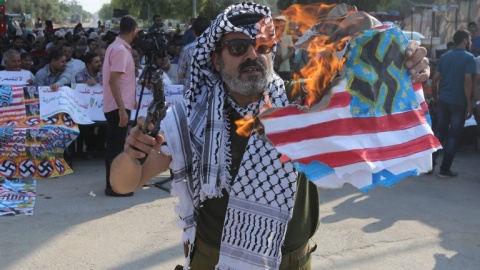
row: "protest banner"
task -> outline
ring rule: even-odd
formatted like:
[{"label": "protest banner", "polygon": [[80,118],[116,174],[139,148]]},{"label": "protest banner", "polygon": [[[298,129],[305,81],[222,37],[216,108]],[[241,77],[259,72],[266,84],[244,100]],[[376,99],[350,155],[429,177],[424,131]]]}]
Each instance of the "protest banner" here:
[{"label": "protest banner", "polygon": [[29,83],[28,80],[32,79],[32,74],[31,72],[26,70],[21,70],[23,71],[0,71],[0,85],[26,85]]},{"label": "protest banner", "polygon": [[80,124],[94,124],[89,114],[90,110],[90,90],[85,90],[87,93],[81,93],[69,87],[64,86],[55,91],[51,90],[50,87],[41,86],[43,87],[39,87],[39,93],[41,105],[40,108],[40,118],[47,118],[62,112],[69,114],[75,123]]},{"label": "protest banner", "polygon": [[[92,124],[95,122],[102,122],[106,121],[103,111],[103,87],[99,84],[92,86],[85,84],[76,84],[75,88],[61,87],[59,91],[53,92],[47,87],[40,87],[40,117],[47,117],[59,112],[64,112],[70,114],[73,120],[78,124]],[[165,87],[165,94],[167,106],[176,104],[183,99],[183,85],[169,85]],[[142,103],[138,105],[140,109],[139,116],[145,116],[147,109],[153,98],[151,91],[145,88],[143,94]],[[136,99],[138,104],[141,91],[141,84],[136,88]],[[130,120],[134,120],[136,111],[132,110]]]},{"label": "protest banner", "polygon": [[[166,105],[169,106],[174,105],[180,102],[183,98],[183,85],[169,85],[164,87],[165,93]],[[151,91],[145,88],[144,91],[141,104],[138,104],[140,98],[141,90],[141,84],[137,88],[136,97],[137,103],[140,110],[138,116],[146,116],[148,107],[153,99],[153,95]],[[131,114],[131,120],[133,121],[135,117],[136,111],[137,110],[133,110]]]}]

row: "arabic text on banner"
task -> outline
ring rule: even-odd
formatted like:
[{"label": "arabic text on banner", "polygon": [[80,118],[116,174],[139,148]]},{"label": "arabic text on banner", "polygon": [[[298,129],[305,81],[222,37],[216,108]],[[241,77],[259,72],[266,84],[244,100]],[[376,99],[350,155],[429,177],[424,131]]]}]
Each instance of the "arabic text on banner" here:
[{"label": "arabic text on banner", "polygon": [[[91,124],[97,122],[106,121],[103,111],[103,87],[98,84],[91,86],[84,84],[76,84],[75,88],[62,87],[59,91],[53,92],[47,87],[40,87],[40,117],[47,117],[59,112],[64,112],[69,114],[77,124]],[[183,85],[169,85],[165,87],[165,95],[167,106],[176,104],[183,99]],[[139,116],[145,116],[149,105],[153,99],[151,91],[145,88],[143,94],[142,103],[139,105],[140,109]],[[141,91],[141,84],[136,88],[136,98],[138,103]],[[133,109],[130,120],[134,120],[136,110]]]},{"label": "arabic text on banner", "polygon": [[66,113],[71,116],[74,122],[78,124],[90,124],[94,123],[88,114],[90,106],[90,95],[84,95],[66,86],[62,87],[55,91],[51,90],[49,86],[39,87],[40,107],[40,118],[46,118],[61,113]]},{"label": "arabic text on banner", "polygon": [[27,85],[32,78],[32,74],[31,72],[26,70],[21,70],[23,71],[0,71],[0,85]]}]

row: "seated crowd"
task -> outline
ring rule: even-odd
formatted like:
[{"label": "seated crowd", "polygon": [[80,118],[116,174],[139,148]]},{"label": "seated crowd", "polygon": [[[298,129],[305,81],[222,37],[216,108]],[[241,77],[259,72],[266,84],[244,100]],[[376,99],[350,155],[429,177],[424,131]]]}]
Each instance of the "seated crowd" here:
[{"label": "seated crowd", "polygon": [[[63,86],[73,87],[78,83],[84,83],[90,86],[98,84],[102,85],[102,67],[107,47],[114,41],[117,35],[114,31],[105,31],[105,27],[101,25],[96,30],[92,28],[88,30],[83,28],[81,23],[74,28],[67,30],[63,28],[55,31],[49,26],[44,29],[36,28],[33,32],[25,27],[21,27],[22,34],[18,31],[14,34],[3,37],[1,48],[1,61],[0,70],[13,71],[26,71],[30,72],[29,84],[36,86],[50,86],[53,90]],[[167,76],[172,64],[176,65],[183,46],[180,30],[175,33],[164,33],[161,27],[157,30],[163,33],[164,50],[155,52],[153,63],[164,71],[164,80],[165,84],[177,83],[175,74],[171,72],[173,81]],[[81,135],[77,140],[76,146],[79,153],[86,149],[85,157],[90,157],[92,152],[104,151],[105,145],[105,131],[104,126],[80,126]],[[132,46],[132,56],[135,61],[136,74],[139,78],[145,68],[146,61],[145,41],[150,36],[140,30]],[[156,16],[157,22],[160,17]],[[176,73],[176,69],[171,71]]]}]

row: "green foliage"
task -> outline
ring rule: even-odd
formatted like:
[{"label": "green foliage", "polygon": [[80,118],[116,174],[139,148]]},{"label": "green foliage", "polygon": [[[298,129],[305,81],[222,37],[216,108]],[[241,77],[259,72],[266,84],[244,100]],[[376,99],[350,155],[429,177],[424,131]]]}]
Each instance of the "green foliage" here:
[{"label": "green foliage", "polygon": [[39,18],[43,20],[51,20],[55,23],[59,24],[63,24],[72,14],[82,14],[82,17],[85,19],[91,18],[91,14],[83,10],[81,4],[80,6],[76,0],[16,0],[12,1],[8,1],[7,8],[7,13],[20,13],[31,14],[33,19]]},{"label": "green foliage", "polygon": [[106,4],[108,3],[104,4],[103,4],[101,8],[98,12],[98,14],[99,18],[103,21],[110,20],[112,17],[113,11],[112,6],[110,3]]}]

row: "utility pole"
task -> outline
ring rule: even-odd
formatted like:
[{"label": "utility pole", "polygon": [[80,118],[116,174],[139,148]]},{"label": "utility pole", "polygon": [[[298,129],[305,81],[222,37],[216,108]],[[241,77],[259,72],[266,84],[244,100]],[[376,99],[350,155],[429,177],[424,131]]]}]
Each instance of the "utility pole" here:
[{"label": "utility pole", "polygon": [[196,18],[197,17],[196,14],[196,0],[192,0],[193,7],[192,8],[192,18]]}]

